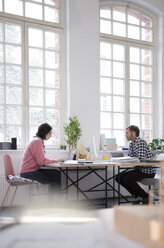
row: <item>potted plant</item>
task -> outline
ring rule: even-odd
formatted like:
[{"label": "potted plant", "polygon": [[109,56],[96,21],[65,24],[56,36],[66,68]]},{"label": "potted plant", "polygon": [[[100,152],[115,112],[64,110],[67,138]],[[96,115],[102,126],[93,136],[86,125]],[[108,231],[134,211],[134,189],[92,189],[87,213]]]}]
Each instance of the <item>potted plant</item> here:
[{"label": "potted plant", "polygon": [[60,149],[62,150],[66,150],[66,145],[60,144]]},{"label": "potted plant", "polygon": [[164,140],[159,138],[157,139],[153,139],[152,142],[149,143],[149,148],[150,146],[152,151],[159,150],[157,151],[161,150],[164,150]]},{"label": "potted plant", "polygon": [[69,147],[69,151],[71,151],[71,150],[76,148],[78,140],[79,140],[82,134],[81,127],[80,129],[80,124],[77,116],[73,116],[75,117],[69,117],[69,119],[68,123],[65,123],[64,126],[64,132],[66,137],[65,140]]}]

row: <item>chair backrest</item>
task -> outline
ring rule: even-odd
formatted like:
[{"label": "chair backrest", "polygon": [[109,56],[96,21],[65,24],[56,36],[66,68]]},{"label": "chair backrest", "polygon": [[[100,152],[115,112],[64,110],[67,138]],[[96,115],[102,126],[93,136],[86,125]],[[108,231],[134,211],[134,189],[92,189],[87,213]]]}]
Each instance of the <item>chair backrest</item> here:
[{"label": "chair backrest", "polygon": [[5,173],[5,177],[8,182],[8,176],[10,175],[15,176],[15,174],[13,168],[13,167],[10,156],[6,154],[3,156],[4,161]]}]

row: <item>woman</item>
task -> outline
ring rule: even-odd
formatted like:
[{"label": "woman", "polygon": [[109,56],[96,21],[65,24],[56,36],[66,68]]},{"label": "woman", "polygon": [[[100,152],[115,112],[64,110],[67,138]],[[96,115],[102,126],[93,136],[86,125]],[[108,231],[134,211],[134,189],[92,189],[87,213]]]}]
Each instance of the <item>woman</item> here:
[{"label": "woman", "polygon": [[30,179],[35,180],[43,184],[50,184],[49,191],[49,193],[60,192],[61,188],[61,176],[60,172],[57,168],[52,170],[40,169],[41,166],[52,163],[62,162],[65,160],[63,159],[49,159],[45,157],[44,152],[44,140],[48,140],[52,135],[52,128],[49,124],[45,123],[41,125],[40,125],[37,132],[35,137],[34,138],[28,145],[25,150],[21,164],[20,169],[20,176],[26,178]]}]

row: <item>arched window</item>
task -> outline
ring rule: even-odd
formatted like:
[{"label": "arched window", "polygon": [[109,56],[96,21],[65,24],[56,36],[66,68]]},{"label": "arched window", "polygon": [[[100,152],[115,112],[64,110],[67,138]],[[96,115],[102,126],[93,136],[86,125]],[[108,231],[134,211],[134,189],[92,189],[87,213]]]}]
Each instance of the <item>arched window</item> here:
[{"label": "arched window", "polygon": [[125,132],[125,127],[131,124],[139,126],[141,132],[141,136],[149,143],[151,139],[153,130],[153,108],[153,94],[152,90],[153,86],[153,68],[154,40],[153,31],[154,23],[153,18],[151,15],[140,10],[134,6],[126,5],[108,5],[110,4],[100,6],[100,133],[105,133],[106,137],[113,137],[117,139],[117,143],[121,146],[126,145]]},{"label": "arched window", "polygon": [[35,134],[38,126],[44,122],[50,123],[54,128],[53,136],[49,144],[54,147],[59,146],[60,140],[60,107],[61,53],[61,40],[62,27],[60,17],[60,0],[34,0],[29,1],[25,0],[0,0],[0,10],[3,14],[0,18],[0,141],[10,141],[12,137],[17,137],[18,146],[23,148]]}]

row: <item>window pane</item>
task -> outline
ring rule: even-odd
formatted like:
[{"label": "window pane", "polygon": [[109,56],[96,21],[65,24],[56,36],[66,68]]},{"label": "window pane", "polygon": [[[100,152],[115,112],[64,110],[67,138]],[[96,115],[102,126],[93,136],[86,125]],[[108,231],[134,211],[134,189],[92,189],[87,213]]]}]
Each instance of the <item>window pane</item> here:
[{"label": "window pane", "polygon": [[124,110],[124,98],[123,97],[115,96],[113,98],[113,111],[123,112]]},{"label": "window pane", "polygon": [[7,106],[6,109],[6,123],[9,124],[21,124],[22,122],[22,111],[21,107],[16,106],[12,107],[11,106]]},{"label": "window pane", "polygon": [[46,106],[53,107],[54,107],[54,106],[58,108],[60,106],[60,102],[59,91],[55,90],[57,91],[50,89],[52,90],[46,90]]},{"label": "window pane", "polygon": [[142,66],[142,80],[148,81],[152,81],[152,68],[147,66]]},{"label": "window pane", "polygon": [[102,33],[111,34],[111,21],[105,20],[100,20],[100,32]]},{"label": "window pane", "polygon": [[130,97],[130,112],[140,113],[138,112],[140,112],[140,108],[139,99],[137,98]]},{"label": "window pane", "polygon": [[11,142],[11,138],[13,137],[17,137],[17,143],[19,146],[22,142],[22,131],[21,127],[17,126],[7,126],[6,131],[7,135],[6,133],[6,141]]},{"label": "window pane", "polygon": [[4,66],[0,65],[0,84],[3,83],[4,83],[4,74],[3,67]]},{"label": "window pane", "polygon": [[[30,108],[29,111],[29,117],[30,125],[38,126],[43,123],[43,109],[41,108]],[[35,135],[35,134],[36,133],[32,134]]]},{"label": "window pane", "polygon": [[100,92],[103,93],[107,93],[107,94],[111,93],[111,79],[107,78],[102,78],[101,76],[100,81]]},{"label": "window pane", "polygon": [[151,116],[147,115],[142,115],[142,129],[151,129],[152,128],[151,125]]},{"label": "window pane", "polygon": [[151,28],[152,26],[152,20],[147,16],[143,16],[145,15],[141,16],[141,25],[145,27]]},{"label": "window pane", "polygon": [[46,142],[48,146],[49,145],[58,145],[59,143],[60,132],[59,128],[54,127],[56,128],[54,130],[53,128],[52,135],[51,139],[50,139]]},{"label": "window pane", "polygon": [[42,6],[37,4],[31,3],[26,2],[25,5],[25,16],[28,17],[29,17],[42,20],[43,19],[42,14]]},{"label": "window pane", "polygon": [[60,87],[60,83],[59,72],[57,71],[46,70],[45,73],[45,81],[46,87],[52,87],[59,88]]},{"label": "window pane", "polygon": [[100,132],[100,134],[105,134],[105,138],[111,138],[112,137],[111,130],[101,129]]},{"label": "window pane", "polygon": [[0,126],[0,139],[1,141],[5,140],[4,133],[4,127],[2,126]]},{"label": "window pane", "polygon": [[59,13],[58,9],[53,8],[46,6],[44,8],[45,16],[44,20],[47,21],[52,22],[59,23]]},{"label": "window pane", "polygon": [[44,0],[44,3],[47,4],[52,5],[58,7],[59,5],[59,0]]},{"label": "window pane", "polygon": [[141,86],[142,88],[142,96],[145,97],[151,97],[152,95],[152,87],[150,83],[147,83],[143,82]]},{"label": "window pane", "polygon": [[9,0],[5,0],[4,2],[4,6],[5,12],[7,12],[13,14],[19,15],[22,16],[23,14],[23,1],[21,0],[11,0],[13,1]]},{"label": "window pane", "polygon": [[147,99],[142,99],[142,113],[145,113],[150,114],[151,112],[151,100]]},{"label": "window pane", "polygon": [[111,9],[101,9],[100,12],[100,17],[107,18],[107,19],[111,19]]},{"label": "window pane", "polygon": [[103,128],[111,128],[111,114],[109,113],[100,113],[100,118],[101,116],[100,121],[100,127]]},{"label": "window pane", "polygon": [[136,114],[130,114],[130,125],[135,125],[139,127],[140,127],[140,116]]},{"label": "window pane", "polygon": [[43,70],[41,69],[29,68],[29,85],[36,86],[43,86]]},{"label": "window pane", "polygon": [[12,45],[6,45],[6,62],[8,63],[21,64],[22,59],[21,58],[22,54],[21,56],[21,47]]},{"label": "window pane", "polygon": [[134,79],[139,80],[140,78],[140,69],[139,65],[132,65],[131,63],[130,68],[130,79]]},{"label": "window pane", "polygon": [[111,97],[109,96],[101,96],[100,101],[101,99],[100,103],[100,107],[101,111],[111,111]]},{"label": "window pane", "polygon": [[60,64],[59,58],[59,54],[54,52],[48,51],[46,51],[45,54],[45,67],[47,68],[58,69],[59,67],[59,62]]},{"label": "window pane", "polygon": [[130,81],[130,95],[133,96],[140,96],[140,83],[137,81]]},{"label": "window pane", "polygon": [[4,56],[3,53],[3,46],[4,45],[0,44],[0,62],[3,62],[4,58],[2,57]]},{"label": "window pane", "polygon": [[124,8],[117,7],[113,9],[113,19],[119,21],[125,22],[126,19],[125,8]]},{"label": "window pane", "polygon": [[46,109],[46,122],[50,124],[52,126],[56,125],[54,126],[59,126],[60,122],[60,117],[59,119],[60,115],[60,114],[58,110],[52,109]]},{"label": "window pane", "polygon": [[133,25],[128,25],[128,38],[136,39],[140,39],[140,28],[139,27],[131,26]]},{"label": "window pane", "polygon": [[124,46],[123,45],[113,44],[113,59],[116,60],[124,61]]},{"label": "window pane", "polygon": [[114,129],[123,129],[124,127],[124,118],[123,114],[113,114],[113,125]]},{"label": "window pane", "polygon": [[152,42],[152,30],[142,28],[142,33],[141,31],[142,35],[142,40],[147,41],[148,41]]},{"label": "window pane", "polygon": [[111,44],[106,42],[101,42],[100,45],[100,57],[102,58],[111,59]]},{"label": "window pane", "polygon": [[3,23],[0,23],[0,41],[1,43],[4,39],[3,25]]},{"label": "window pane", "polygon": [[4,106],[2,105],[0,105],[0,124],[3,124],[4,122]]},{"label": "window pane", "polygon": [[140,49],[139,48],[131,47],[130,48],[130,62],[139,63],[140,63]]},{"label": "window pane", "polygon": [[147,143],[150,143],[152,139],[152,136],[151,131],[143,131],[142,134],[143,132],[143,137]]},{"label": "window pane", "polygon": [[44,1],[42,0],[30,0],[33,2],[37,2],[42,3]]},{"label": "window pane", "polygon": [[4,87],[0,85],[0,103],[4,103]]},{"label": "window pane", "polygon": [[2,11],[2,0],[0,0],[0,11]]},{"label": "window pane", "polygon": [[36,134],[38,129],[38,125],[34,126],[36,127],[33,126],[29,128],[29,139],[30,141],[34,139],[33,138]]},{"label": "window pane", "polygon": [[116,137],[116,142],[118,145],[119,146],[124,146],[125,144],[125,135],[124,131],[116,130],[114,130],[113,135],[115,139]]},{"label": "window pane", "polygon": [[29,89],[29,101],[30,105],[38,106],[42,106],[43,104],[43,89],[31,87]]},{"label": "window pane", "polygon": [[119,79],[113,79],[113,93],[117,95],[123,95],[124,93],[124,81]]},{"label": "window pane", "polygon": [[43,31],[41,30],[36,29],[32,28],[29,28],[29,33],[28,31],[29,38],[28,36],[29,42],[29,46],[38,47],[43,47]]},{"label": "window pane", "polygon": [[20,44],[21,42],[21,27],[17,25],[13,24],[5,24],[5,41],[11,43]]},{"label": "window pane", "polygon": [[19,66],[6,66],[6,83],[9,84],[22,84],[22,68]]},{"label": "window pane", "polygon": [[111,63],[112,62],[108,61],[101,60],[100,63],[100,74],[103,76],[111,76]]},{"label": "window pane", "polygon": [[45,32],[45,48],[59,50],[60,46],[60,41],[59,37],[60,38],[58,33],[50,32]]},{"label": "window pane", "polygon": [[115,35],[125,37],[126,35],[126,25],[124,24],[119,23],[115,22],[113,22],[113,35]]},{"label": "window pane", "polygon": [[21,87],[9,86],[7,86],[6,89],[6,100],[7,104],[22,104],[22,91]]},{"label": "window pane", "polygon": [[118,62],[113,62],[113,76],[115,77],[124,78],[124,63]]},{"label": "window pane", "polygon": [[128,23],[139,25],[140,21],[139,18],[139,12],[133,10],[129,10],[128,13]]},{"label": "window pane", "polygon": [[146,49],[142,49],[141,52],[141,56],[142,54],[141,59],[142,57],[141,62],[142,64],[151,65],[152,65],[152,51]]},{"label": "window pane", "polygon": [[30,48],[29,51],[29,65],[32,66],[42,67],[43,65],[43,52],[42,50],[34,49]]}]

